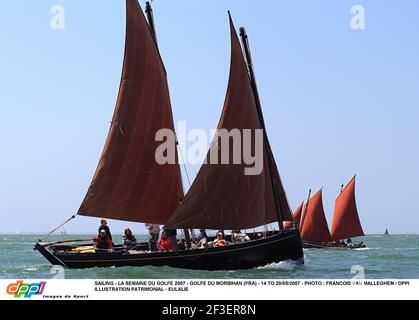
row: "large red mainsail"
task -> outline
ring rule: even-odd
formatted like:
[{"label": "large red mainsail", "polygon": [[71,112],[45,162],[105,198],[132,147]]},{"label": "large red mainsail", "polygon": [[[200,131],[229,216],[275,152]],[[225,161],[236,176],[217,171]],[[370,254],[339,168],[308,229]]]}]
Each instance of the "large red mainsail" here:
[{"label": "large red mainsail", "polygon": [[301,225],[300,224],[301,240],[309,242],[319,244],[331,242],[331,237],[329,229],[325,215],[322,200],[322,189],[311,198],[306,206],[305,212],[302,218]]},{"label": "large red mainsail", "polygon": [[126,38],[125,51],[120,89],[111,126],[103,152],[92,182],[78,212],[81,215],[108,218],[129,221],[164,224],[175,210],[183,194],[179,165],[159,165],[155,159],[155,152],[161,142],[155,142],[155,136],[157,131],[163,128],[174,130],[174,124],[171,107],[165,69],[155,42],[152,36],[147,22],[137,0],[126,0]]},{"label": "large red mainsail", "polygon": [[[242,229],[260,226],[278,221],[272,184],[273,178],[278,186],[281,199],[277,199],[281,209],[282,217],[291,217],[291,212],[285,196],[276,166],[272,169],[274,177],[272,177],[269,168],[268,159],[273,156],[264,147],[263,154],[264,167],[260,175],[244,175],[244,169],[248,166],[243,163],[239,164],[203,164],[194,182],[186,196],[166,225],[169,228],[185,228],[230,229]],[[225,102],[218,128],[230,130],[235,129],[243,130],[250,128],[253,132],[257,129],[262,129],[262,124],[259,116],[246,62],[244,58],[240,42],[232,21],[230,17],[231,41],[231,62],[229,83]],[[217,135],[213,142],[213,146],[218,144]],[[211,159],[209,153],[207,159]],[[265,144],[270,142],[264,140]]]},{"label": "large red mainsail", "polygon": [[335,241],[361,236],[365,236],[362,228],[357,210],[355,198],[355,176],[348,184],[336,200],[333,220],[331,233],[333,240],[337,240]]}]

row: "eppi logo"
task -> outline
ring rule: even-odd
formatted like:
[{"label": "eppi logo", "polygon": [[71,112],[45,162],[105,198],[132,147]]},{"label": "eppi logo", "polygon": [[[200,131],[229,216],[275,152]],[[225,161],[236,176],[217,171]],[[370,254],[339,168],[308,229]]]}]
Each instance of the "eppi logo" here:
[{"label": "eppi logo", "polygon": [[21,298],[22,296],[25,298],[30,298],[34,295],[42,295],[44,291],[46,284],[46,282],[33,283],[29,284],[30,283],[24,283],[23,279],[16,282],[9,284],[6,290],[8,295],[12,295],[16,298]]}]

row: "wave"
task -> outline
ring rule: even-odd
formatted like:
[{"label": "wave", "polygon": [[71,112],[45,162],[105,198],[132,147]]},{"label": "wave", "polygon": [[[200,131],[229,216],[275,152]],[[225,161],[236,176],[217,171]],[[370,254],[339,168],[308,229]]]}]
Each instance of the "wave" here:
[{"label": "wave", "polygon": [[277,270],[292,271],[297,265],[298,264],[294,261],[290,260],[285,260],[287,261],[283,261],[276,263],[272,263],[262,267],[259,267],[256,269],[261,270],[273,270],[271,269]]},{"label": "wave", "polygon": [[35,267],[30,267],[28,268],[27,268],[23,271],[29,272],[33,272],[39,270]]},{"label": "wave", "polygon": [[358,248],[352,249],[355,251],[368,251],[372,249],[368,247],[364,248]]}]

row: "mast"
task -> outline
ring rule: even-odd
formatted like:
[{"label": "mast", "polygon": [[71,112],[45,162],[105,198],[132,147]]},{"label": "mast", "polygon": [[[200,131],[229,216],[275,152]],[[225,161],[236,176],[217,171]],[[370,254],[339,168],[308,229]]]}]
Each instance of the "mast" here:
[{"label": "mast", "polygon": [[307,210],[311,197],[312,189],[309,189],[309,191],[307,201],[302,213],[299,225],[299,228],[301,231],[302,227]]},{"label": "mast", "polygon": [[269,142],[266,130],[266,126],[263,117],[261,103],[254,71],[252,58],[247,34],[245,28],[241,26],[240,30],[240,34],[244,50],[245,56],[250,78],[251,85],[255,99],[258,114],[259,118],[264,134],[264,146],[266,150],[268,157],[268,163],[272,186],[276,212],[278,217],[278,221],[279,229],[283,230],[283,225],[284,217],[281,206],[279,202],[279,195],[277,182],[274,176],[274,163],[272,157],[272,151]]},{"label": "mast", "polygon": [[147,18],[150,28],[151,34],[155,42],[157,47],[158,47],[158,43],[157,38],[155,24],[154,19],[153,10],[149,1],[146,2],[146,7],[145,11],[147,16]]},{"label": "mast", "polygon": [[[160,55],[160,52],[158,46],[158,42],[155,24],[153,12],[153,10],[149,1],[147,1],[146,4],[146,8],[145,10],[148,22],[150,29],[150,31],[156,45],[157,49]],[[191,246],[191,241],[190,234],[188,229],[183,229],[187,246],[189,249]],[[180,200],[183,200],[184,196],[184,191],[183,189],[182,191],[182,199]],[[176,145],[178,144],[177,137],[176,139]],[[183,188],[183,186],[182,185],[182,190]]]}]

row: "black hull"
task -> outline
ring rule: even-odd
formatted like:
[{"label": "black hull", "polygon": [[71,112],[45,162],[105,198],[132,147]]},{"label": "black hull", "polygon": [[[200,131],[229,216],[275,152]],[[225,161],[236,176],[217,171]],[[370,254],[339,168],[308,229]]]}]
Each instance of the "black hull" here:
[{"label": "black hull", "polygon": [[302,244],[303,248],[306,249],[333,249],[337,250],[341,249],[342,250],[347,249],[351,250],[355,249],[364,248],[367,247],[361,243],[362,244],[355,244],[354,246],[350,247],[346,246],[342,246],[326,244],[319,244],[303,241]]},{"label": "black hull", "polygon": [[302,246],[298,230],[287,230],[262,239],[240,244],[223,247],[192,250],[186,250],[164,253],[154,253],[126,254],[122,252],[102,252],[82,254],[78,253],[59,253],[54,251],[53,247],[44,246],[38,243],[35,247],[50,263],[78,269],[84,268],[103,267],[122,267],[133,266],[137,267],[150,266],[167,266],[175,268],[215,271],[216,270],[229,270],[250,269],[286,260],[293,260],[304,264]]}]

